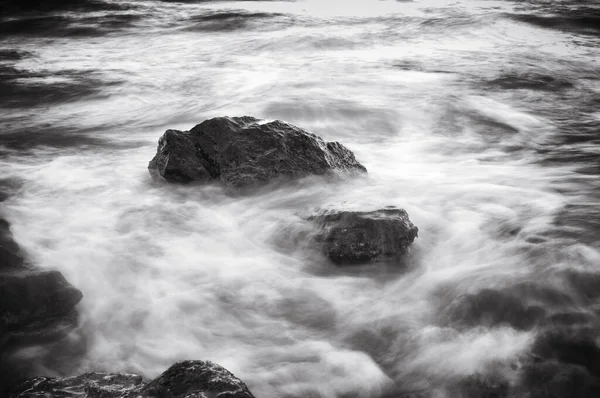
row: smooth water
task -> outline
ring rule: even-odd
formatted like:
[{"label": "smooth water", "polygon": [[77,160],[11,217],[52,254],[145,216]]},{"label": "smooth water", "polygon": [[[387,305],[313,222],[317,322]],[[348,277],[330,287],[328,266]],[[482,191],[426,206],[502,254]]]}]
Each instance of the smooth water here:
[{"label": "smooth water", "polygon": [[[493,370],[510,378],[520,357],[529,349],[537,331],[516,330],[508,326],[459,329],[443,321],[444,310],[451,301],[484,288],[501,289],[531,281],[575,295],[562,275],[565,271],[600,272],[600,211],[597,206],[600,195],[600,36],[597,29],[565,18],[553,25],[549,9],[504,1],[375,1],[308,0],[302,1],[185,2],[111,2],[112,7],[46,14],[23,30],[13,21],[4,20],[0,49],[27,52],[2,58],[0,165],[4,181],[16,189],[3,206],[16,239],[35,265],[58,268],[85,296],[80,305],[81,325],[69,339],[83,351],[83,358],[66,353],[39,364],[41,374],[74,374],[92,370],[127,371],[154,377],[178,359],[212,359],[243,379],[257,397],[377,397],[389,391],[438,390],[464,376]],[[368,177],[334,182],[310,178],[243,196],[230,196],[215,186],[181,186],[152,181],[146,166],[166,128],[188,129],[209,117],[225,115],[285,120],[350,148],[369,171]],[[330,206],[370,210],[392,205],[405,208],[420,232],[409,256],[410,269],[404,274],[378,266],[349,270],[335,269],[302,239],[311,228],[303,218],[317,207]],[[552,9],[567,15],[569,4],[555,1]],[[20,355],[35,358],[41,353],[28,351]]]}]

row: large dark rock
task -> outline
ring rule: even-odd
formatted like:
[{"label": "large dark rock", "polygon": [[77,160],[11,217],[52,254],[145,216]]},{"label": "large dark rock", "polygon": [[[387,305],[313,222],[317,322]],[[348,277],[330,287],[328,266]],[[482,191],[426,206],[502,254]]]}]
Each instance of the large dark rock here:
[{"label": "large dark rock", "polygon": [[222,367],[209,361],[184,361],[175,364],[158,377],[147,384],[141,391],[141,395],[145,397],[176,398],[182,398],[191,396],[193,394],[205,394],[208,396],[217,396],[223,398],[249,398],[253,397],[244,382],[237,378],[231,373]]},{"label": "large dark rock", "polygon": [[74,377],[62,378],[49,378],[41,377],[22,383],[11,390],[10,396],[14,398],[60,397],[67,398],[196,398],[254,398],[245,383],[220,366],[208,361],[183,361],[175,364],[157,378],[144,385],[141,376],[120,374],[89,373]]},{"label": "large dark rock", "polygon": [[0,331],[0,348],[3,342],[10,341],[14,344],[35,344],[45,342],[62,337],[77,325],[77,317],[74,307],[82,298],[82,293],[67,282],[60,272],[53,270],[30,270],[24,269],[0,275]]},{"label": "large dark rock", "polygon": [[322,175],[333,171],[356,172],[366,172],[366,168],[357,162],[352,152],[338,142],[326,142],[317,136],[290,124],[280,121],[264,122],[252,117],[219,117],[207,120],[196,126],[189,131],[167,130],[159,140],[157,153],[148,166],[151,174],[173,182],[184,182],[197,181],[204,182],[216,180],[233,187],[240,187],[269,182],[280,177],[300,177],[310,175]]},{"label": "large dark rock", "polygon": [[78,324],[78,315],[75,305],[82,299],[82,293],[66,281],[62,274],[55,270],[42,270],[34,268],[23,259],[19,246],[13,239],[8,221],[0,218],[0,375],[0,396],[7,396],[4,392],[6,386],[17,380],[30,376],[35,364],[20,359],[16,353],[22,348],[34,346],[47,348],[69,339],[64,339]]},{"label": "large dark rock", "polygon": [[339,265],[363,264],[378,261],[398,261],[407,251],[408,247],[418,235],[418,228],[411,223],[405,210],[394,208],[386,208],[381,210],[366,212],[340,211],[328,211],[310,218],[320,225],[320,231],[316,239],[323,243],[323,251],[330,260]]}]

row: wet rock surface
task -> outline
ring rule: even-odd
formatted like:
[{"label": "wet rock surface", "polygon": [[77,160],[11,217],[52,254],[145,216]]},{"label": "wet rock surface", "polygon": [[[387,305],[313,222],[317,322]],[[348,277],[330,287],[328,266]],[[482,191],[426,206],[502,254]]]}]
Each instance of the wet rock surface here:
[{"label": "wet rock surface", "polygon": [[0,321],[6,333],[18,336],[23,340],[27,335],[52,334],[47,328],[53,329],[57,326],[63,329],[65,320],[72,321],[74,317],[72,312],[74,307],[82,298],[82,293],[67,282],[61,273],[53,270],[45,271],[20,270],[10,273],[0,275],[0,317]]},{"label": "wet rock surface", "polygon": [[106,373],[89,373],[74,377],[60,378],[49,378],[41,377],[27,381],[16,386],[10,391],[10,397],[17,398],[29,398],[47,396],[103,398],[192,398],[209,397],[232,398],[252,398],[253,396],[244,382],[222,367],[209,361],[183,361],[175,364],[158,377],[146,384],[142,382],[142,377],[137,375]]},{"label": "wet rock surface", "polygon": [[142,377],[137,375],[106,373],[87,373],[75,377],[57,378],[38,377],[19,384],[12,389],[9,393],[11,397],[38,397],[42,396],[71,397],[124,397],[130,392],[143,385]]},{"label": "wet rock surface", "polygon": [[325,142],[319,137],[293,125],[280,121],[264,122],[253,117],[219,117],[207,120],[188,131],[167,130],[160,139],[156,155],[150,162],[148,168],[153,176],[160,177],[172,182],[185,182],[198,181],[202,182],[219,181],[227,186],[240,187],[266,183],[281,177],[292,178],[310,175],[323,175],[333,171],[352,172],[366,172],[366,168],[357,162],[352,152],[338,142]]},{"label": "wet rock surface", "polygon": [[364,264],[379,261],[399,262],[418,234],[418,228],[412,224],[405,209],[388,208],[369,212],[339,211],[327,211],[309,218],[320,226],[320,230],[316,240],[322,243],[325,255],[334,263],[340,265],[347,265]]},{"label": "wet rock surface", "polygon": [[25,261],[19,246],[13,239],[8,221],[0,218],[0,371],[4,375],[0,381],[0,395],[8,383],[24,376],[11,357],[12,353],[20,348],[50,344],[63,339],[78,325],[78,314],[74,306],[82,299],[82,293],[68,282],[61,273],[55,270],[35,269]]}]

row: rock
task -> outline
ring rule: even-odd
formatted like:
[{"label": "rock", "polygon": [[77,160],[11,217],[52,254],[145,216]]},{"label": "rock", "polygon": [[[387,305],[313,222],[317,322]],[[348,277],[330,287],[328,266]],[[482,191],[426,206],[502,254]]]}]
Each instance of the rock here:
[{"label": "rock", "polygon": [[45,396],[54,397],[78,397],[82,396],[87,397],[101,398],[126,397],[128,393],[138,389],[143,385],[142,376],[125,374],[111,373],[86,373],[81,375],[72,377],[58,378],[39,377],[22,383],[15,387],[11,395],[12,397],[26,398],[41,397]]},{"label": "rock", "polygon": [[144,385],[141,376],[121,374],[87,373],[76,377],[58,378],[37,378],[22,383],[12,389],[10,396],[14,398],[29,398],[51,396],[59,396],[65,398],[194,398],[254,398],[245,383],[220,366],[208,361],[183,361],[175,364],[157,378]]},{"label": "rock", "polygon": [[217,364],[207,361],[183,361],[175,364],[157,378],[153,380],[143,387],[140,394],[145,397],[176,398],[193,396],[193,394],[207,394],[208,397],[215,396],[222,398],[249,398],[253,397],[244,382],[237,378],[231,373]]},{"label": "rock", "polygon": [[325,142],[319,137],[293,125],[278,120],[267,122],[248,116],[241,117],[219,117],[207,120],[196,126],[189,131],[167,130],[159,140],[157,154],[150,162],[148,168],[154,177],[161,177],[171,182],[212,181],[219,181],[228,186],[239,187],[265,183],[281,177],[291,178],[312,175],[323,175],[334,171],[353,172],[366,172],[366,168],[357,162],[352,152],[338,142]]},{"label": "rock", "polygon": [[0,396],[5,397],[5,388],[14,382],[30,376],[35,366],[34,361],[26,360],[19,354],[27,351],[32,347],[44,353],[38,356],[37,361],[45,361],[46,354],[54,356],[51,352],[54,347],[62,346],[65,353],[71,341],[65,337],[79,325],[78,313],[74,306],[82,299],[82,293],[65,280],[62,274],[55,270],[46,270],[36,269],[22,257],[20,246],[14,241],[8,221],[0,218],[0,375]]},{"label": "rock", "polygon": [[13,388],[10,393],[12,397],[27,398],[42,397],[46,396],[53,397],[79,397],[100,398],[127,397],[130,392],[134,392],[143,385],[142,377],[137,375],[106,373],[87,373],[75,377],[55,378],[40,377],[26,381]]},{"label": "rock", "polygon": [[0,331],[1,341],[12,339],[14,343],[31,343],[35,344],[62,337],[77,325],[77,315],[73,307],[82,299],[82,293],[67,282],[60,272],[53,270],[30,270],[25,269],[9,273],[0,274]]},{"label": "rock", "polygon": [[387,208],[369,212],[337,211],[331,211],[309,218],[320,225],[321,230],[317,236],[317,240],[323,243],[323,251],[329,259],[336,264],[343,265],[363,264],[378,261],[398,261],[407,251],[408,247],[418,235],[418,228],[411,223],[405,210],[394,208]]},{"label": "rock", "polygon": [[545,315],[545,309],[535,306],[529,306],[520,298],[498,290],[488,289],[484,289],[474,294],[469,294],[461,297],[450,305],[446,310],[446,315],[450,322],[469,327],[481,326],[490,327],[500,326],[504,324],[512,327],[518,330],[526,330],[530,329],[538,323]]}]

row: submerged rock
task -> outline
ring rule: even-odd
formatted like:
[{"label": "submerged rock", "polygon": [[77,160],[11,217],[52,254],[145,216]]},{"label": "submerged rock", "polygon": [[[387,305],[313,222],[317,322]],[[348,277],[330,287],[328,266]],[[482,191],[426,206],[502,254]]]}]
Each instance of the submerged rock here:
[{"label": "submerged rock", "polygon": [[36,344],[62,337],[77,325],[77,317],[74,307],[82,298],[82,293],[66,281],[60,272],[53,270],[30,270],[25,269],[0,275],[0,330],[1,342],[9,340],[13,343],[31,343]]},{"label": "submerged rock", "polygon": [[58,378],[49,378],[41,377],[24,382],[13,388],[10,397],[15,398],[30,398],[48,396],[96,398],[206,398],[214,397],[225,398],[254,398],[244,382],[222,367],[209,361],[183,361],[175,364],[157,378],[146,384],[142,383],[142,377],[135,375],[105,373],[87,373],[76,377]]},{"label": "submerged rock", "polygon": [[478,326],[493,327],[503,325],[507,325],[519,330],[528,330],[535,326],[545,316],[545,311],[542,307],[528,305],[519,297],[502,291],[491,289],[484,289],[476,293],[463,296],[450,304],[446,311],[446,315],[449,321],[466,327],[474,327]]},{"label": "submerged rock", "polygon": [[152,175],[174,182],[207,181],[219,181],[229,186],[240,187],[269,182],[280,177],[300,177],[310,175],[322,175],[332,171],[357,172],[366,172],[366,168],[357,162],[352,152],[337,142],[326,142],[319,137],[293,125],[278,120],[267,122],[248,116],[242,117],[219,117],[207,120],[196,126],[189,131],[167,130],[159,140],[157,154],[150,162],[148,167]]},{"label": "submerged rock", "polygon": [[14,354],[22,348],[37,347],[48,347],[64,339],[78,324],[78,314],[74,306],[82,299],[82,293],[65,280],[62,274],[55,270],[43,270],[34,268],[23,259],[18,243],[14,242],[8,221],[0,218],[0,374],[0,395],[5,397],[4,390],[9,384],[26,376],[32,370],[27,363],[19,359]]},{"label": "submerged rock", "polygon": [[78,376],[62,378],[56,378],[38,377],[19,384],[12,389],[9,393],[11,397],[27,398],[40,397],[80,397],[99,398],[128,397],[130,392],[134,392],[143,385],[142,377],[138,375],[107,373],[87,373]]},{"label": "submerged rock", "polygon": [[330,211],[310,218],[320,225],[321,230],[317,236],[317,240],[323,243],[324,254],[335,264],[342,265],[363,264],[378,261],[397,261],[406,253],[408,247],[418,235],[418,228],[412,224],[405,209],[388,208],[369,212],[339,211]]}]

